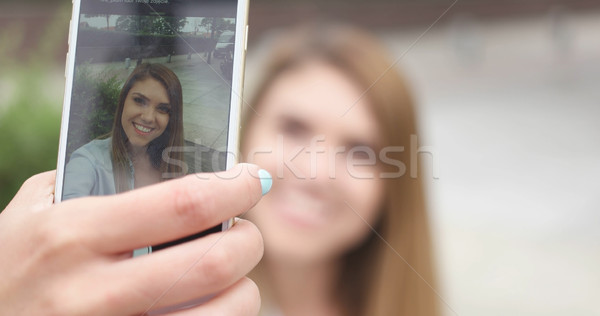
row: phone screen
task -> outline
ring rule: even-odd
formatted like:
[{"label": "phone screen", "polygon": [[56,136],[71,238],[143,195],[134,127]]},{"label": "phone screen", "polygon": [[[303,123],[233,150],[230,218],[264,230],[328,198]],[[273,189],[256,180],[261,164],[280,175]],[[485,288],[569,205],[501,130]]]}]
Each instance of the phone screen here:
[{"label": "phone screen", "polygon": [[237,144],[237,130],[231,132],[229,126],[238,126],[243,67],[243,44],[245,40],[245,12],[240,13],[238,1],[224,0],[83,0],[75,2],[71,27],[67,82],[59,158],[57,198],[63,200],[92,195],[109,195],[126,191],[193,173],[225,170],[234,163]]}]

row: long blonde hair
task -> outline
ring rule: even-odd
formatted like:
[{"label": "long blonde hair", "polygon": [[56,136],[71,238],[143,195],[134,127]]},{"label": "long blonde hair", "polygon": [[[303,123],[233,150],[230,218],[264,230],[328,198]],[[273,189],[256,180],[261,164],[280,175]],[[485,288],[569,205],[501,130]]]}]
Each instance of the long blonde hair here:
[{"label": "long blonde hair", "polygon": [[[343,266],[334,296],[346,315],[437,315],[436,285],[431,252],[429,227],[421,181],[418,177],[412,178],[406,171],[402,176],[384,179],[386,190],[380,219],[364,242],[345,255]],[[283,72],[315,59],[327,62],[358,82],[367,91],[364,97],[368,99],[382,132],[382,146],[404,146],[405,152],[391,152],[386,155],[390,158],[408,164],[410,160],[410,138],[417,133],[413,101],[402,78],[392,66],[392,61],[380,43],[367,33],[347,26],[316,24],[295,29],[281,37],[269,57],[263,80],[258,83],[256,91],[250,103],[254,109],[260,106],[261,100],[271,85]],[[241,143],[243,148],[245,131],[253,121],[253,111],[247,111],[242,121]],[[384,172],[399,172],[398,167],[381,164]]]}]

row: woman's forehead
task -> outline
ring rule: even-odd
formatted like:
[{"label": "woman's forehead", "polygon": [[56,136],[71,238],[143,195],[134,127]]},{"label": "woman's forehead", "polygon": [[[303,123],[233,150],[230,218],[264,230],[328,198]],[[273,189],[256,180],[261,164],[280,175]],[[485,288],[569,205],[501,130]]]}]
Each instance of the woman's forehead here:
[{"label": "woman's forehead", "polygon": [[282,115],[291,115],[308,120],[313,123],[325,127],[349,128],[364,132],[377,133],[377,123],[373,114],[370,102],[365,96],[365,91],[354,79],[349,77],[346,73],[336,67],[321,61],[312,61],[284,72],[275,79],[267,90],[258,109],[259,114],[273,118]]},{"label": "woman's forehead", "polygon": [[159,103],[169,103],[169,100],[167,92],[165,88],[161,82],[151,77],[148,77],[143,79],[136,81],[132,86],[129,93],[138,93],[142,94],[146,97],[151,99]]}]

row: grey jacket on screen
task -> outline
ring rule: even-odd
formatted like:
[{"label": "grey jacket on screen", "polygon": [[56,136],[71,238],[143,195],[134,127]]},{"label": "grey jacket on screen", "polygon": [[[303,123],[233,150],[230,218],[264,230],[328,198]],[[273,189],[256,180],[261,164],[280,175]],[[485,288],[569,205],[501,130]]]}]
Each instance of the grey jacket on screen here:
[{"label": "grey jacket on screen", "polygon": [[[84,145],[73,152],[65,169],[65,175],[63,187],[63,200],[92,195],[108,195],[116,193],[114,181],[111,153],[111,142],[112,138],[94,140]],[[134,177],[130,175],[130,188],[133,188],[133,181]]]}]

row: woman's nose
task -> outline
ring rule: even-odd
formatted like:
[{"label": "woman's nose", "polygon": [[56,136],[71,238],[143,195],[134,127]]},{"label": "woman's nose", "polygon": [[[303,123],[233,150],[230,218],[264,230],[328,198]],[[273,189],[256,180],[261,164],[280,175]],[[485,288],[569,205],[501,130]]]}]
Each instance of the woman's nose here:
[{"label": "woman's nose", "polygon": [[141,115],[141,119],[146,123],[152,123],[154,120],[155,115],[154,110],[152,107],[147,107],[143,109]]},{"label": "woman's nose", "polygon": [[337,162],[334,160],[336,155],[335,150],[330,142],[326,142],[324,135],[318,135],[312,139],[310,145],[305,148],[303,157],[298,157],[299,162],[302,166],[303,172],[307,179],[327,181],[335,176]]}]

